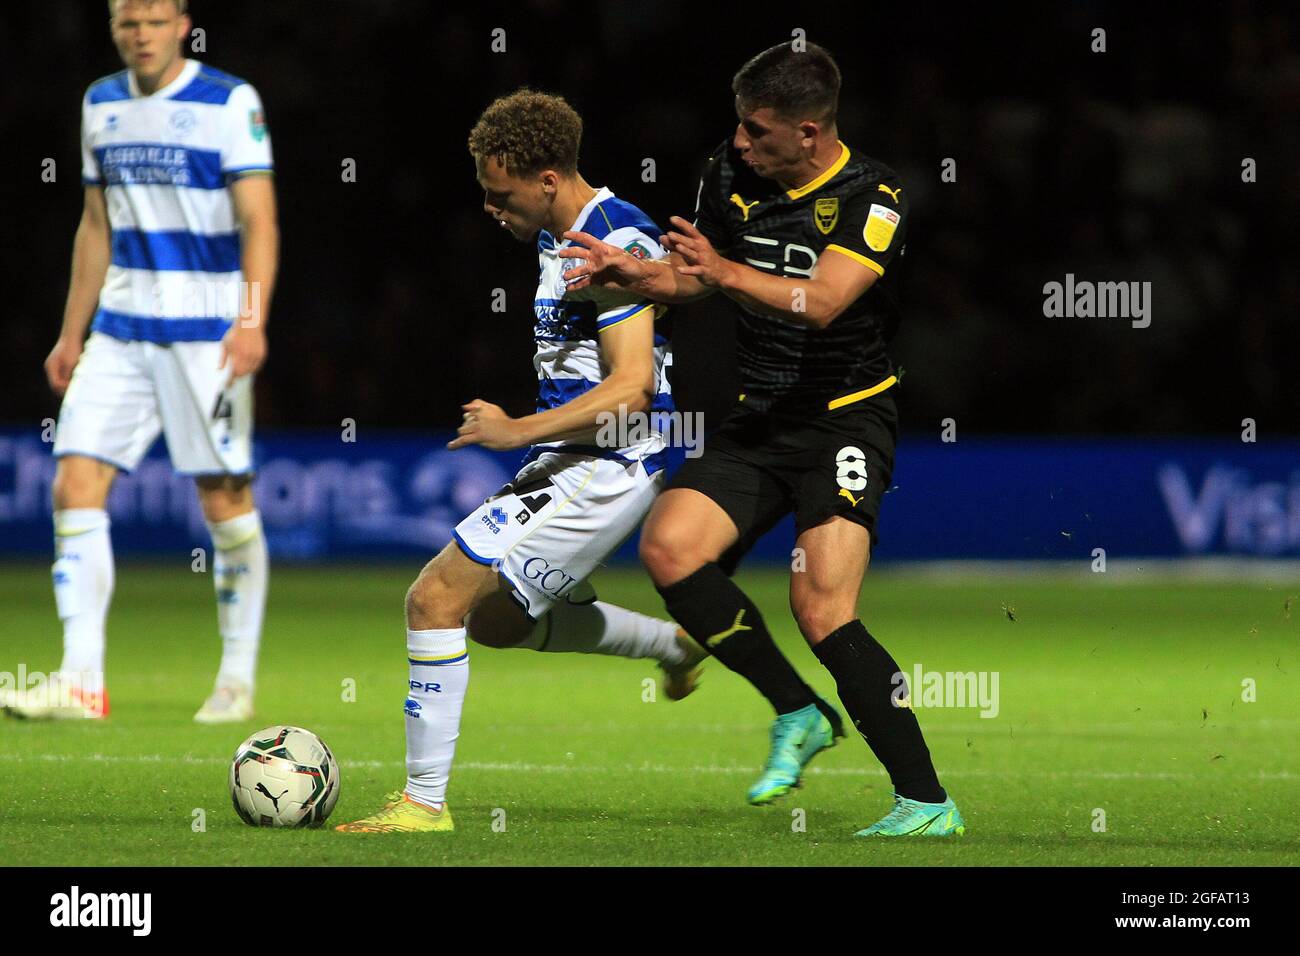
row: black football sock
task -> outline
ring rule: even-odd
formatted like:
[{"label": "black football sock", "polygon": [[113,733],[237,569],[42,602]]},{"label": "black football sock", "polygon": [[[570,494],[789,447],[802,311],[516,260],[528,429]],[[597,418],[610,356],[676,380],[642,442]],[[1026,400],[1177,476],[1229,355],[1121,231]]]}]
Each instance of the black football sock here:
[{"label": "black football sock", "polygon": [[838,694],[852,721],[889,774],[895,792],[904,797],[928,803],[942,803],[947,794],[940,785],[917,719],[910,708],[895,706],[895,696],[902,700],[907,694],[906,681],[894,659],[869,633],[861,621],[856,619],[840,627],[813,648],[815,654],[836,680]]},{"label": "black football sock", "polygon": [[747,679],[772,705],[778,714],[786,714],[813,704],[824,706],[775,645],[756,607],[716,563],[709,563],[676,584],[658,588],[672,617],[703,647],[726,666]]}]

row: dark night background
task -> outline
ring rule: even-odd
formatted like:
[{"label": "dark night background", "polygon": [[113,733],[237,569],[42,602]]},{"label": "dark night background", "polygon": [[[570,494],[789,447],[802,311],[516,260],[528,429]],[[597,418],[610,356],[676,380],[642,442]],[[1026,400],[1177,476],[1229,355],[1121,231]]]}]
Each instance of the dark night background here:
[{"label": "dark night background", "polygon": [[[207,38],[200,59],[250,80],[261,92],[273,141],[281,206],[282,264],[270,325],[271,358],[257,383],[261,426],[335,428],[347,416],[363,427],[443,428],[459,423],[459,404],[479,395],[517,414],[532,410],[531,301],[537,273],[534,247],[507,239],[485,217],[464,140],[479,112],[496,96],[524,84],[567,96],[587,123],[580,164],[586,178],[642,206],[662,225],[670,214],[691,214],[701,160],[734,129],[730,76],[747,57],[801,29],[836,55],[845,79],[839,117],[841,139],[898,169],[912,198],[902,326],[891,353],[907,373],[903,394],[904,434],[935,434],[946,416],[968,433],[1235,434],[1249,415],[1264,435],[1299,432],[1297,224],[1300,220],[1298,12],[1252,2],[1167,8],[1126,3],[790,6],[782,13],[671,0],[585,4],[550,2],[455,7],[407,0],[356,2],[193,0],[191,14]],[[33,424],[58,412],[40,367],[57,334],[80,201],[78,105],[89,82],[120,69],[101,0],[6,4],[0,16],[0,92],[3,318],[0,322],[0,423]],[[730,305],[718,297],[678,312],[675,339],[679,404],[719,413],[733,395]],[[1042,286],[1070,272],[1081,279],[1153,282],[1153,324],[1143,331],[1123,319],[1045,319]],[[40,182],[43,158],[58,160],[58,183]],[[1092,28],[1107,29],[1107,53],[1090,52]],[[1241,182],[1243,157],[1258,161],[1258,183]],[[358,183],[340,182],[343,158],[357,160]],[[493,288],[507,289],[508,313],[490,311]],[[492,28],[506,29],[507,53],[490,52]],[[939,181],[943,158],[957,160],[957,182]],[[655,159],[657,182],[641,182],[642,159]]]}]

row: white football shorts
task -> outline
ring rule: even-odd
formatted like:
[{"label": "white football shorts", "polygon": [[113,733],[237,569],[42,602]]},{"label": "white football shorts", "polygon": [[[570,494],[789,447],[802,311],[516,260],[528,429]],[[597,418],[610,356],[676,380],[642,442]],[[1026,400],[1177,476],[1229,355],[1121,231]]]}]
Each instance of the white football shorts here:
[{"label": "white football shorts", "polygon": [[54,456],[81,455],[102,460],[127,473],[136,468],[160,434],[164,435],[173,467],[178,473],[194,475],[246,474],[252,471],[253,376],[246,376],[229,384],[230,368],[219,370],[221,343],[209,341],[158,344],[142,341],[123,341],[101,333],[91,333],[75,370],[60,409],[54,446]]},{"label": "white football shorts", "polygon": [[570,598],[580,604],[579,593],[591,598],[590,590],[578,586],[635,531],[649,510],[665,479],[662,469],[650,476],[641,461],[619,461],[571,453],[543,452],[538,459],[525,465],[511,482],[460,523],[452,534],[462,550],[474,561],[494,567],[512,589],[512,595],[532,619],[540,619],[556,602]]}]

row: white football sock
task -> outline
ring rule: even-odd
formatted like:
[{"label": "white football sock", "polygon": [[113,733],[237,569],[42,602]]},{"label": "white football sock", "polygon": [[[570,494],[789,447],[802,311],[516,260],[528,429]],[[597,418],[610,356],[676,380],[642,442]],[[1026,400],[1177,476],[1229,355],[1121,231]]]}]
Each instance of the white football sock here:
[{"label": "white football sock", "polygon": [[539,621],[527,638],[518,646],[546,652],[572,652],[610,655],[637,659],[651,658],[667,664],[681,663],[686,655],[675,639],[678,628],[674,622],[661,620],[600,601],[584,604],[570,604],[561,600]]},{"label": "white football sock", "polygon": [[268,571],[268,555],[259,512],[255,510],[225,521],[208,524],[214,547],[213,576],[217,599],[218,623],[223,645],[222,657],[216,686],[242,685],[251,692],[254,687],[256,665],[267,591]]},{"label": "white football sock", "polygon": [[57,610],[64,629],[64,651],[60,673],[83,689],[95,693],[102,692],[105,649],[105,624],[114,584],[114,565],[111,545],[109,516],[104,509],[64,509],[53,512],[56,559],[53,566],[53,580]]},{"label": "white football sock", "polygon": [[459,729],[461,714],[469,678],[466,627],[446,629],[407,630],[407,643],[410,672],[405,708],[408,777],[406,792],[413,800],[437,808],[444,802]]}]

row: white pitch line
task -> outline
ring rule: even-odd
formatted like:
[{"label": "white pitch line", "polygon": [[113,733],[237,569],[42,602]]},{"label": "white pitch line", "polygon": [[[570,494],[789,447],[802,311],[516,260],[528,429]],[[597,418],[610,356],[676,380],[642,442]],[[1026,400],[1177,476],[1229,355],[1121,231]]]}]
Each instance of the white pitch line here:
[{"label": "white pitch line", "polygon": [[[486,762],[467,761],[455,763],[454,769],[466,771],[555,774],[597,773],[639,773],[685,775],[751,775],[758,772],[758,767],[703,765],[680,767],[652,764],[613,766],[572,764],[538,764],[523,762]],[[1205,774],[1185,772],[1103,771],[1085,770],[1035,771],[1008,771],[982,769],[944,769],[944,777],[969,777],[1110,780],[1202,780]],[[184,755],[142,754],[135,755],[71,754],[33,754],[0,753],[0,761],[83,762],[115,764],[153,764],[170,763],[217,766],[229,763],[225,758]],[[809,767],[806,773],[816,776],[885,777],[884,769],[860,767]],[[1292,781],[1300,779],[1300,774],[1289,771],[1260,771],[1253,774],[1232,776],[1234,781]],[[388,769],[405,769],[404,761],[355,760],[340,762],[343,768]]]}]

